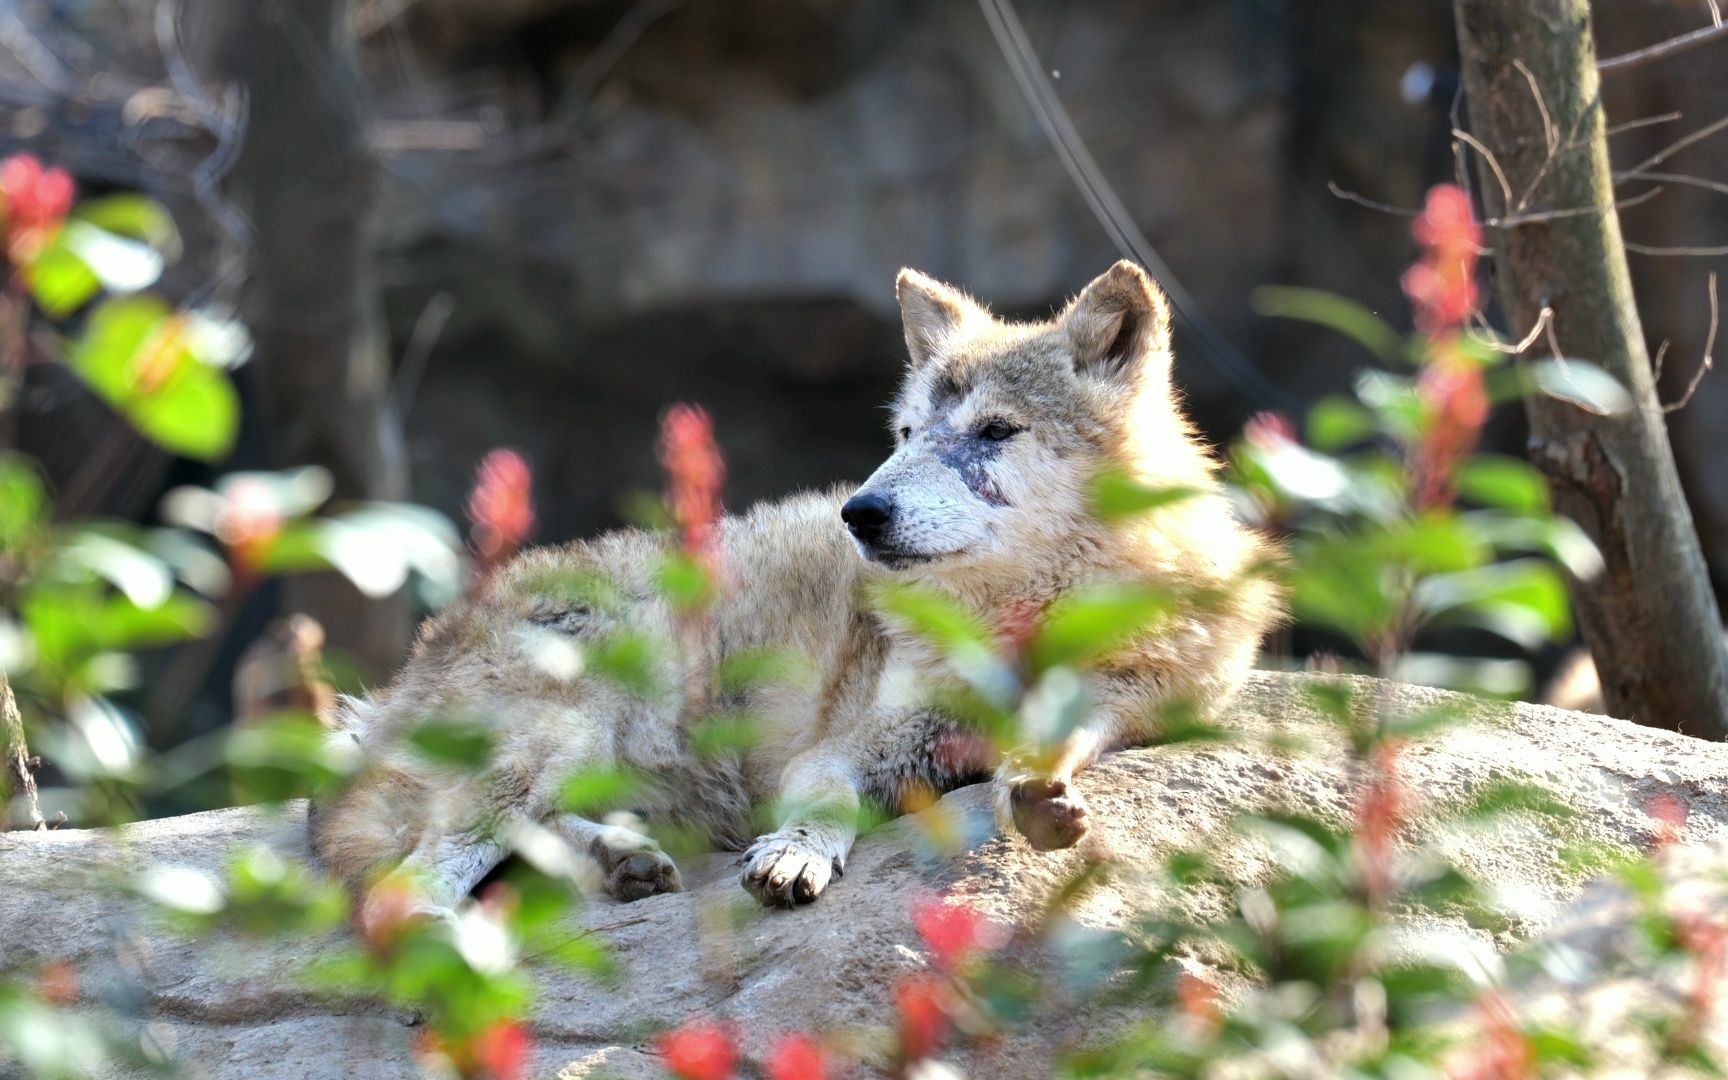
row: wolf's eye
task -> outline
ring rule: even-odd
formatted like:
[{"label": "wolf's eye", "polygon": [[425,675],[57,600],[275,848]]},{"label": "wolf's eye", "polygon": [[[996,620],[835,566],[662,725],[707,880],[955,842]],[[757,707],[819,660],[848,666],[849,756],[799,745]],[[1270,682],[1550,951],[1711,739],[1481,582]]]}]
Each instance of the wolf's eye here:
[{"label": "wolf's eye", "polygon": [[899,436],[903,441],[911,439],[912,430],[910,426],[905,426],[899,429]]},{"label": "wolf's eye", "polygon": [[1016,434],[1018,430],[1003,420],[990,420],[977,430],[977,437],[990,441],[1004,441]]}]

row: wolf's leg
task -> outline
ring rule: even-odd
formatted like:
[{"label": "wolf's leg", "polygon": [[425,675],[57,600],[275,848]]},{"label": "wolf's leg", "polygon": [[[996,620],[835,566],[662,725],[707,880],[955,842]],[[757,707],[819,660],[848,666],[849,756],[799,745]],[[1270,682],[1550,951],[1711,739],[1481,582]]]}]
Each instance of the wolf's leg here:
[{"label": "wolf's leg", "polygon": [[1073,783],[1074,775],[1097,759],[1099,753],[1113,742],[1100,729],[1088,725],[1069,734],[1046,771],[1029,770],[1024,762],[1011,757],[1000,766],[996,779],[995,804],[999,827],[1019,831],[1036,850],[1046,851],[1071,847],[1083,837],[1089,828],[1089,808]]},{"label": "wolf's leg", "polygon": [[[430,835],[405,857],[391,876],[404,875],[418,885],[421,894],[412,908],[413,912],[437,918],[454,918],[454,908],[508,855],[508,847],[485,831],[468,831],[459,833]],[[375,917],[376,905],[394,902],[384,890],[372,890],[362,909],[363,924]]]},{"label": "wolf's leg", "polygon": [[833,877],[843,876],[845,859],[856,836],[860,796],[854,770],[840,755],[817,751],[793,760],[782,775],[783,824],[774,832],[758,838],[743,855],[742,885],[765,905],[789,907],[815,900]]},{"label": "wolf's leg", "polygon": [[574,814],[565,813],[548,818],[548,825],[577,849],[586,853],[598,863],[605,875],[605,889],[616,899],[627,902],[658,894],[683,890],[680,875],[672,860],[648,837],[634,830],[621,826],[597,823]]}]

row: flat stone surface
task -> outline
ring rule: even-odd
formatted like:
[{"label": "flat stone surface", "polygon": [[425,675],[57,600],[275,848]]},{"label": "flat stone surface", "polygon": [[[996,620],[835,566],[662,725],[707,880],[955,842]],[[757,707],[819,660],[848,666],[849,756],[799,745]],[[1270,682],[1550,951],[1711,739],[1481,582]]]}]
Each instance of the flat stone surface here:
[{"label": "flat stone surface", "polygon": [[[1079,853],[1041,854],[993,831],[987,789],[974,787],[951,793],[929,812],[890,823],[861,839],[843,877],[816,905],[792,911],[759,910],[738,887],[732,855],[707,855],[683,865],[688,891],[627,904],[592,899],[573,916],[573,931],[598,933],[616,950],[623,976],[612,986],[540,966],[534,1076],[660,1077],[646,1043],[657,1028],[698,1012],[734,1021],[749,1054],[760,1054],[784,1031],[867,1032],[892,1021],[889,991],[898,976],[928,964],[908,916],[915,899],[946,890],[1010,925],[1023,925],[1079,863]],[[295,969],[334,948],[339,938],[287,941],[186,941],[145,919],[140,902],[100,885],[124,879],[129,868],[162,863],[219,873],[236,846],[265,843],[291,858],[305,858],[304,807],[240,808],[142,823],[114,833],[81,829],[0,837],[0,971],[31,971],[56,960],[74,965],[86,1003],[113,1005],[143,1037],[170,1048],[194,1076],[308,1079],[416,1076],[408,1050],[415,1028],[376,1003],[327,1000],[296,981]],[[1462,865],[1515,901],[1515,915],[1493,939],[1439,914],[1415,916],[1413,930],[1467,935],[1500,947],[1555,924],[1584,885],[1561,855],[1580,843],[1642,851],[1657,836],[1650,800],[1667,795],[1688,810],[1679,840],[1704,849],[1728,843],[1728,745],[1705,743],[1607,718],[1518,704],[1407,750],[1400,767],[1417,800],[1415,827],[1449,849]],[[1140,749],[1110,755],[1080,779],[1096,825],[1085,844],[1117,861],[1111,878],[1074,908],[1071,938],[1123,926],[1160,898],[1135,867],[1151,867],[1174,847],[1205,845],[1240,882],[1263,880],[1270,871],[1265,852],[1228,829],[1240,812],[1280,806],[1347,814],[1346,781],[1334,731],[1305,704],[1301,675],[1260,674],[1250,683],[1227,723],[1250,736],[1300,735],[1321,748],[1298,756],[1272,754],[1260,740]],[[1073,979],[1053,954],[1016,953],[1049,988],[1050,1002],[1026,1026],[992,1045],[954,1050],[949,1059],[973,1077],[1047,1077],[1055,1054],[1106,1031],[1115,1018],[1064,1007]],[[1485,785],[1514,778],[1538,782],[1578,812],[1562,827],[1522,816],[1465,834],[1438,827],[1437,808],[1467,800]],[[1386,686],[1399,708],[1418,709],[1448,700],[1443,691]],[[934,855],[928,837],[940,827],[964,838],[956,854]],[[1198,894],[1180,899],[1201,915],[1217,899]]]}]

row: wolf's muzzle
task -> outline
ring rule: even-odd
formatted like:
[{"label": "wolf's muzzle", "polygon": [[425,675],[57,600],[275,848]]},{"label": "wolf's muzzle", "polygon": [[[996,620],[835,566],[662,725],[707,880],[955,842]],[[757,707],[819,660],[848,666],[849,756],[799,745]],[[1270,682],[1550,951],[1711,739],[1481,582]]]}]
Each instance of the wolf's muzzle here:
[{"label": "wolf's muzzle", "polygon": [[852,536],[865,546],[879,543],[893,518],[893,504],[881,496],[868,493],[859,493],[848,500],[841,508],[841,516]]}]

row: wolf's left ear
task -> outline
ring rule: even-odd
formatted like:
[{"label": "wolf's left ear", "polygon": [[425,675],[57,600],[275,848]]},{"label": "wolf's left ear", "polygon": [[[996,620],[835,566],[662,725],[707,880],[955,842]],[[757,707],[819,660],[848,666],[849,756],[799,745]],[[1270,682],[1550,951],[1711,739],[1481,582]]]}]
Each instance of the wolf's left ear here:
[{"label": "wolf's left ear", "polygon": [[1070,342],[1077,371],[1110,377],[1125,378],[1167,374],[1170,358],[1170,316],[1168,303],[1161,289],[1138,265],[1122,259],[1088,285],[1059,318],[1059,326]]},{"label": "wolf's left ear", "polygon": [[930,360],[962,323],[973,317],[989,318],[988,313],[964,294],[913,269],[902,269],[896,280],[896,293],[902,312],[904,331],[912,368],[916,370]]}]

